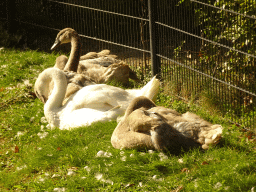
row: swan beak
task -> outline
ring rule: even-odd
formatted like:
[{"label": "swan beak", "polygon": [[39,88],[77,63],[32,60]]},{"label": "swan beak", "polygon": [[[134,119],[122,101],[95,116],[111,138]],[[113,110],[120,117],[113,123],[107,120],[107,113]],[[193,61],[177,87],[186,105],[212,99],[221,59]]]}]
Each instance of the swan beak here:
[{"label": "swan beak", "polygon": [[56,40],[51,48],[51,50],[52,50],[57,47],[57,46],[61,44],[61,40],[60,42],[57,38]]},{"label": "swan beak", "polygon": [[35,92],[36,96],[45,104],[46,103],[48,99],[43,95],[40,95],[36,90]]}]

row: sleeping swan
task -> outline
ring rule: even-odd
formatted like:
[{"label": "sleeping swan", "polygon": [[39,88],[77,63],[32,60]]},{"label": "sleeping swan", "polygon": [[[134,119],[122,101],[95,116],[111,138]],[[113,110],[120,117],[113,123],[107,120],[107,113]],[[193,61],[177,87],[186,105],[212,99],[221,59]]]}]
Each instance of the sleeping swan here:
[{"label": "sleeping swan", "polygon": [[178,154],[182,149],[186,151],[196,147],[204,149],[208,149],[209,145],[218,143],[222,134],[222,126],[217,124],[214,125],[206,121],[195,114],[188,112],[181,114],[174,110],[159,106],[156,106],[153,101],[145,97],[141,96],[142,97],[137,97],[132,101],[127,109],[123,118],[119,123],[112,134],[111,141],[114,148],[123,149],[151,149],[159,151],[163,151],[167,150],[172,153]]},{"label": "sleeping swan", "polygon": [[[36,81],[35,86],[37,89],[35,90],[37,97],[42,100],[47,100],[45,104],[44,107],[44,113],[47,120],[51,127],[58,127],[61,129],[69,129],[83,126],[87,126],[94,122],[101,121],[115,120],[118,116],[123,115],[130,102],[137,96],[145,96],[151,99],[155,98],[159,90],[160,83],[159,80],[154,77],[141,89],[136,89],[126,90],[116,87],[104,84],[89,85],[81,89],[72,95],[68,100],[65,105],[62,104],[66,93],[67,85],[67,79],[63,71],[57,68],[48,68],[41,73]],[[54,82],[54,87],[52,92],[48,99],[46,97],[49,91],[49,84],[51,80]]]}]

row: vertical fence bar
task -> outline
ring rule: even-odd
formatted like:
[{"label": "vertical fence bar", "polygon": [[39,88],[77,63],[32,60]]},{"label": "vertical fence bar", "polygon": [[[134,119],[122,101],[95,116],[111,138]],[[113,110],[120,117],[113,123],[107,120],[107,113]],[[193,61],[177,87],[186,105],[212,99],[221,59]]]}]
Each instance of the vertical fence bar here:
[{"label": "vertical fence bar", "polygon": [[6,0],[6,6],[7,22],[7,30],[9,34],[11,34],[15,32],[15,0]]},{"label": "vertical fence bar", "polygon": [[156,37],[156,16],[157,12],[156,7],[156,0],[148,0],[149,18],[149,24],[150,42],[151,60],[151,68],[152,74],[153,76],[157,75],[159,79],[160,77],[160,70],[161,72],[160,65],[160,58],[156,56],[158,49],[158,41]]}]

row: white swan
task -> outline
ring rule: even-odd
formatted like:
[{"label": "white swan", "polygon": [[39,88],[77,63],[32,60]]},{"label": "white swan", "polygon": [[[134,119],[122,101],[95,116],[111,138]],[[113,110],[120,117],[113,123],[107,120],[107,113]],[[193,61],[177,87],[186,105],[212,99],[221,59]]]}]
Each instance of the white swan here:
[{"label": "white swan", "polygon": [[130,102],[136,97],[142,95],[151,99],[155,98],[158,92],[160,84],[159,80],[155,77],[141,89],[124,90],[120,88],[111,86],[104,84],[89,85],[81,89],[72,95],[64,106],[63,104],[63,100],[66,94],[67,82],[66,76],[62,70],[55,68],[48,68],[41,73],[35,83],[35,87],[37,87],[36,96],[42,100],[46,100],[46,95],[48,95],[49,89],[49,84],[51,80],[54,82],[54,87],[52,93],[49,97],[44,106],[44,113],[47,120],[51,127],[58,127],[61,129],[69,129],[83,126],[87,126],[94,122],[100,121],[115,120],[119,115],[123,115]]}]

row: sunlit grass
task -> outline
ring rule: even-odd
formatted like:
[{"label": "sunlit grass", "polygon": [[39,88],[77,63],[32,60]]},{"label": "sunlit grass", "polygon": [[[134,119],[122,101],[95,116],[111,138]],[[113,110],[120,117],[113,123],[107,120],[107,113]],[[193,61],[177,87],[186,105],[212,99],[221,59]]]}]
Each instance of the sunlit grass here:
[{"label": "sunlit grass", "polygon": [[44,69],[53,65],[57,55],[30,51],[20,51],[4,49],[0,51],[0,100],[0,191],[110,191],[253,191],[256,186],[256,140],[254,135],[249,132],[241,132],[239,127],[230,124],[221,118],[213,115],[190,103],[189,105],[161,93],[157,99],[157,104],[170,107],[182,113],[189,110],[194,112],[213,123],[223,124],[224,130],[223,139],[217,146],[211,147],[208,151],[204,152],[196,149],[176,156],[171,154],[145,150],[141,151],[131,150],[118,150],[113,148],[110,141],[111,135],[117,124],[116,122],[98,123],[88,127],[75,129],[71,131],[48,130],[43,111],[43,103],[33,95],[33,85],[38,74]]}]

